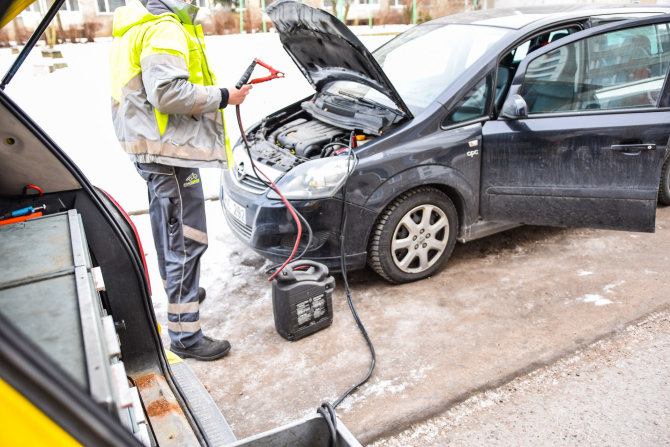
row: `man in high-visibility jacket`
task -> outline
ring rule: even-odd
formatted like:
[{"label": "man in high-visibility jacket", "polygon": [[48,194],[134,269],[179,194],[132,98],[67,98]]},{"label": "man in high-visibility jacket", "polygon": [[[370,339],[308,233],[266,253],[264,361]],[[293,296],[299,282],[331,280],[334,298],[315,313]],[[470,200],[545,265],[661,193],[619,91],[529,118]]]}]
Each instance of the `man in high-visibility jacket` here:
[{"label": "man in high-visibility jacket", "polygon": [[204,53],[204,37],[201,27],[193,25],[198,8],[180,0],[148,0],[145,7],[137,0],[129,0],[128,6],[117,8],[114,17],[112,50],[110,58],[113,122],[118,140],[134,162],[139,173],[147,183],[149,194],[150,216],[160,271],[168,298],[168,328],[172,351],[181,356],[212,361],[227,354],[230,349],[229,341],[213,339],[202,334],[199,318],[199,304],[204,298],[204,289],[199,287],[200,257],[208,246],[203,191],[198,167],[226,167],[231,154],[225,133],[222,109],[229,104],[241,104],[252,86],[218,88]]}]

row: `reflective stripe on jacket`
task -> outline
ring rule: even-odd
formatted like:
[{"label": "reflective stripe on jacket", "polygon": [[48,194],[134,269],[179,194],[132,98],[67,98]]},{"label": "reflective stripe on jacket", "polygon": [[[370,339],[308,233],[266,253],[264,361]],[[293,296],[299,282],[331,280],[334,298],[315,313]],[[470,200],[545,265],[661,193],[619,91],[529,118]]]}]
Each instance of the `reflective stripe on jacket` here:
[{"label": "reflective stripe on jacket", "polygon": [[226,167],[230,150],[226,140],[222,110],[218,109],[221,99],[221,90],[215,86],[216,81],[207,64],[204,52],[204,37],[201,27],[181,23],[175,14],[167,13],[154,16],[137,0],[131,0],[126,7],[117,8],[114,15],[113,42],[110,58],[112,102],[112,116],[117,137],[125,151],[136,161],[142,163],[156,163],[188,167]]}]

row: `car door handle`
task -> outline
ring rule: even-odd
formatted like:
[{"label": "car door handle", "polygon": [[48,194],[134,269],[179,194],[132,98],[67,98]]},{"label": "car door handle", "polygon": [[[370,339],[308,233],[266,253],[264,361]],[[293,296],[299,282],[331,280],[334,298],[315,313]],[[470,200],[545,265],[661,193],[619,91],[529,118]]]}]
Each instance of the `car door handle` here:
[{"label": "car door handle", "polygon": [[634,143],[636,144],[627,144],[611,145],[611,149],[615,151],[620,151],[626,155],[635,155],[639,154],[643,151],[652,150],[656,150],[656,144]]}]

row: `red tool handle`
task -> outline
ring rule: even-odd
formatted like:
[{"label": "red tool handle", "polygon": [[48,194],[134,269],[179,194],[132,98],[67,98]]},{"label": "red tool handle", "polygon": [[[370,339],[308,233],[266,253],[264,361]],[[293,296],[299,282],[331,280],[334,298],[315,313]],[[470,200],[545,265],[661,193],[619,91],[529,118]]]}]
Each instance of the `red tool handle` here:
[{"label": "red tool handle", "polygon": [[270,71],[270,75],[265,77],[256,78],[250,81],[249,80],[249,84],[255,84],[264,82],[279,78],[283,78],[285,75],[284,73],[275,69],[257,58],[253,59],[257,64],[262,66]]}]

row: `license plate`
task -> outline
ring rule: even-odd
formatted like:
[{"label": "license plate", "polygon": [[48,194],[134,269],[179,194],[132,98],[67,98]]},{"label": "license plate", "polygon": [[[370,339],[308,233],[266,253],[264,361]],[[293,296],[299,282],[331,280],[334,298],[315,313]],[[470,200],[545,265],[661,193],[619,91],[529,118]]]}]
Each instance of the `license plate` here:
[{"label": "license plate", "polygon": [[226,208],[230,214],[242,223],[246,225],[246,211],[245,207],[244,207],[233,200],[226,195],[224,197],[224,203]]}]

